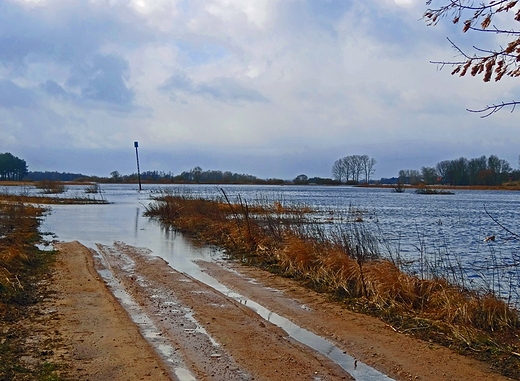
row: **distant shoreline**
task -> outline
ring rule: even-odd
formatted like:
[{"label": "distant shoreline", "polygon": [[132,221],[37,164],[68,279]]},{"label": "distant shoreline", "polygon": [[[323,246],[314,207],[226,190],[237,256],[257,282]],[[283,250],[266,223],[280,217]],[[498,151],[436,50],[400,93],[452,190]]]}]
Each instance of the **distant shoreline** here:
[{"label": "distant shoreline", "polygon": [[[416,185],[402,184],[404,189],[416,190],[424,187],[441,190],[503,190],[520,191],[520,184],[507,185],[507,184],[493,186],[475,185],[443,185],[439,184],[433,185]],[[270,185],[274,184],[240,183],[217,183],[205,182],[198,183],[176,182],[157,182],[143,181],[142,184],[153,185],[241,185],[246,186],[251,185],[255,186]],[[396,185],[394,184],[359,184],[355,185],[351,184],[336,184],[332,185],[318,184],[325,186],[344,186],[364,188],[373,188],[394,189]],[[120,182],[98,181],[84,180],[86,181],[78,181],[56,181],[69,185],[85,185],[98,183],[99,184],[139,184],[136,182]],[[0,187],[5,186],[14,186],[33,185],[39,181],[0,181]],[[311,186],[317,184],[293,184],[288,182],[280,185],[307,185]]]},{"label": "distant shoreline", "polygon": [[[416,185],[402,184],[403,188],[413,190],[424,188],[424,187],[432,189],[443,190],[505,190],[520,191],[520,184],[508,185],[485,186],[483,185],[443,185],[439,184],[433,185]],[[391,189],[395,188],[395,185],[389,184],[361,184],[359,185],[354,185],[354,187],[373,188],[386,188]]]}]

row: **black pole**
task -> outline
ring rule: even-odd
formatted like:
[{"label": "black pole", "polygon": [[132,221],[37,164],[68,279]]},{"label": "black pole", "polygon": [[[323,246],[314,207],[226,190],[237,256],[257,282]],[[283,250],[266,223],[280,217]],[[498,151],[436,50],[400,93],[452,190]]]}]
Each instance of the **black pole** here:
[{"label": "black pole", "polygon": [[139,166],[138,147],[138,142],[136,141],[135,140],[134,145],[136,151],[137,167],[138,178],[139,186],[139,191],[141,191],[142,190],[141,185],[140,171]]}]

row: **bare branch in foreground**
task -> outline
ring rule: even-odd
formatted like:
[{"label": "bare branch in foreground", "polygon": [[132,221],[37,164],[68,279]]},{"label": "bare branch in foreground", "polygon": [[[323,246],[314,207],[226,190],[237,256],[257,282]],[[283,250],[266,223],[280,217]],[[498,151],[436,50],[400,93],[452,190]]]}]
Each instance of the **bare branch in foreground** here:
[{"label": "bare branch in foreground", "polygon": [[487,105],[487,106],[481,109],[465,109],[469,112],[476,113],[485,113],[485,114],[479,117],[484,118],[485,118],[499,111],[503,108],[506,107],[511,106],[511,113],[513,113],[517,104],[519,104],[520,102],[514,101],[510,101],[512,102],[501,102],[503,103],[496,105],[497,104],[490,105],[492,106]]}]

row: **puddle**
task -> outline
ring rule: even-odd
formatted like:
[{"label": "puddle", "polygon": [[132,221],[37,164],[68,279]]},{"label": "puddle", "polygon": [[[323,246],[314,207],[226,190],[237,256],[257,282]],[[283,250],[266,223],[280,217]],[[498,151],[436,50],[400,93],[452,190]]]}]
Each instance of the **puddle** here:
[{"label": "puddle", "polygon": [[183,368],[176,368],[175,370],[175,374],[179,380],[180,381],[196,381],[196,379],[187,369]]},{"label": "puddle", "polygon": [[158,351],[161,356],[169,364],[174,367],[173,371],[180,381],[191,381],[196,379],[185,366],[182,359],[176,355],[175,349],[165,339],[161,337],[159,330],[152,321],[141,309],[133,299],[122,287],[119,281],[115,278],[105,257],[97,250],[96,258],[101,262],[102,269],[97,271],[108,286],[132,319],[140,328],[143,335],[152,346]]},{"label": "puddle", "polygon": [[[231,298],[253,310],[263,318],[268,321],[280,327],[292,338],[324,355],[337,364],[357,380],[362,381],[376,381],[393,380],[393,379],[349,355],[345,353],[339,348],[325,339],[295,324],[289,320],[269,310],[260,304],[237,293],[229,289],[204,273],[198,272],[202,275],[199,280]],[[194,277],[197,274],[189,274]]]},{"label": "puddle", "polygon": [[196,328],[191,330],[194,332],[201,333],[206,336],[214,347],[220,347],[220,344],[215,341],[205,329],[205,328],[201,326],[195,318],[194,319],[193,312],[190,310],[186,310],[185,313],[185,317],[196,325]]}]

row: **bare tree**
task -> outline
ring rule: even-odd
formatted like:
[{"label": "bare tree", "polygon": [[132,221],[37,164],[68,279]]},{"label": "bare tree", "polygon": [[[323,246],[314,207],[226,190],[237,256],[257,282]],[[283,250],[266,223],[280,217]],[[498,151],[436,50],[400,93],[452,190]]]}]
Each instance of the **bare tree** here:
[{"label": "bare tree", "polygon": [[361,174],[365,174],[365,179],[368,184],[371,175],[374,173],[374,167],[377,160],[369,158],[367,155],[351,155],[342,158],[335,161],[332,168],[332,174],[335,179],[341,182],[344,180],[347,182],[351,179],[355,182],[359,182]]},{"label": "bare tree", "polygon": [[200,180],[202,173],[202,168],[199,166],[195,166],[191,171],[192,180],[199,184]]},{"label": "bare tree", "polygon": [[361,156],[357,155],[352,155],[354,156],[350,156],[351,160],[352,168],[352,172],[353,180],[358,184],[359,180],[362,170],[362,161]]},{"label": "bare tree", "polygon": [[421,173],[417,170],[400,170],[399,173],[399,182],[402,183],[407,183],[413,185],[417,185],[421,180]]},{"label": "bare tree", "polygon": [[439,176],[443,184],[448,183],[452,180],[448,178],[451,164],[451,161],[447,160],[444,160],[436,164],[436,169]]},{"label": "bare tree", "polygon": [[332,169],[332,174],[333,178],[341,183],[344,180],[345,176],[345,169],[343,163],[343,159],[339,159],[334,162]]},{"label": "bare tree", "polygon": [[365,176],[365,180],[367,184],[370,182],[370,178],[371,176],[374,172],[374,167],[376,163],[376,159],[370,158],[366,155],[362,155],[363,161],[363,168]]},{"label": "bare tree", "polygon": [[421,170],[421,175],[424,182],[429,185],[435,184],[437,181],[438,175],[436,169],[433,167],[422,167]]},{"label": "bare tree", "polygon": [[[454,24],[463,23],[462,32],[469,32],[490,33],[508,36],[509,40],[508,45],[488,48],[473,45],[473,54],[464,51],[456,44],[448,38],[451,45],[461,56],[461,60],[449,61],[432,61],[442,66],[450,65],[454,68],[452,72],[453,75],[465,76],[468,72],[473,76],[482,75],[484,82],[488,82],[493,78],[495,82],[501,80],[504,76],[513,77],[520,77],[520,30],[512,29],[508,26],[498,26],[493,24],[493,20],[498,14],[505,13],[510,14],[513,22],[520,22],[520,11],[515,0],[491,0],[478,3],[473,0],[428,0],[426,3],[428,7],[423,16],[428,25],[436,25],[442,18],[451,17]],[[508,106],[512,107],[512,112],[519,101],[511,101],[486,106],[480,109],[467,109],[471,112],[482,113],[482,117],[486,117]],[[503,25],[507,23],[507,17],[500,17],[499,20]],[[439,2],[444,4],[433,6],[433,4]]]},{"label": "bare tree", "polygon": [[352,156],[347,156],[342,159],[342,161],[345,173],[345,178],[348,183],[348,181],[350,177],[352,173],[353,175],[354,164],[352,161]]}]

